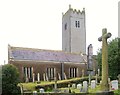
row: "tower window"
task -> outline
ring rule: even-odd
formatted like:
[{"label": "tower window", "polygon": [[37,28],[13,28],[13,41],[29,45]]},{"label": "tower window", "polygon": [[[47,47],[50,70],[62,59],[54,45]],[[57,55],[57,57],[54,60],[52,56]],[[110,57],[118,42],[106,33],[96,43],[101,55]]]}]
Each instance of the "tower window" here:
[{"label": "tower window", "polygon": [[75,27],[78,28],[80,27],[80,21],[75,21]]},{"label": "tower window", "polygon": [[67,29],[67,24],[66,22],[64,29],[65,28],[66,31]]}]

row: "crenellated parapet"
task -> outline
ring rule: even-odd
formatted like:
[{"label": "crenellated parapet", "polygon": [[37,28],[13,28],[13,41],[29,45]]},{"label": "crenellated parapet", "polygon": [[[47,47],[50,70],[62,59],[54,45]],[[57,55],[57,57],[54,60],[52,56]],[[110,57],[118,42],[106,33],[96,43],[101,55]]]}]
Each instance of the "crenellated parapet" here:
[{"label": "crenellated parapet", "polygon": [[79,15],[85,14],[85,9],[84,7],[82,11],[75,9],[71,8],[71,5],[69,5],[69,8],[67,12],[66,13],[62,13],[62,16],[66,15],[65,14],[70,12],[72,14],[79,14],[77,15],[81,14]]}]

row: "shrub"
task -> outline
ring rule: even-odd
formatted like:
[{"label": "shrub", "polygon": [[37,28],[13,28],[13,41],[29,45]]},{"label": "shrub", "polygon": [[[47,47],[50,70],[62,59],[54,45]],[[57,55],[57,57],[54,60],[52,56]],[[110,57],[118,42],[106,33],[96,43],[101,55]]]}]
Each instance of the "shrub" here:
[{"label": "shrub", "polygon": [[17,85],[19,82],[19,75],[18,71],[16,67],[10,64],[6,64],[8,65],[3,65],[2,68],[2,93],[4,94],[8,94],[8,93],[10,94],[17,93],[15,94],[20,93],[20,89]]}]

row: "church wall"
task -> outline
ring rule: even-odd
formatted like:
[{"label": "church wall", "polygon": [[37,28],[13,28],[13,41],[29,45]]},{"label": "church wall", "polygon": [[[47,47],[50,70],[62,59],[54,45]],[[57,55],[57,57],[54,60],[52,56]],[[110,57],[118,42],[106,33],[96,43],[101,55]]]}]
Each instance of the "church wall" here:
[{"label": "church wall", "polygon": [[28,61],[30,62],[22,61],[11,61],[10,63],[17,67],[19,71],[20,75],[20,79],[23,81],[24,74],[23,73],[23,67],[33,67],[33,73],[35,74],[35,78],[37,81],[37,76],[38,72],[40,75],[40,79],[43,80],[45,80],[43,78],[43,74],[46,73],[48,67],[49,68],[55,68],[56,70],[56,75],[57,73],[61,73],[61,72],[60,68],[61,70],[60,65],[60,64],[52,62],[32,62]]},{"label": "church wall", "polygon": [[[35,75],[35,79],[37,82],[37,75],[39,72],[40,76],[40,80],[44,80],[43,75],[45,73],[47,73],[47,68],[55,68],[55,74],[57,75],[57,79],[59,79],[58,73],[59,73],[61,77],[62,72],[61,74],[61,63],[59,62],[40,62],[26,61],[10,61],[10,63],[17,67],[20,75],[20,80],[22,81],[26,80],[23,78],[25,77],[24,74],[23,68],[26,67],[31,68],[29,67],[33,67],[33,72]],[[77,63],[63,63],[64,65],[64,72],[67,78],[70,78],[69,68],[74,68],[74,67],[78,68],[77,75],[77,77],[81,77],[82,75],[82,69],[84,69],[86,71],[86,65],[85,64]],[[32,77],[31,79],[28,79],[32,81]],[[86,72],[85,73],[86,76]]]},{"label": "church wall", "polygon": [[65,63],[64,65],[65,71],[65,75],[66,73],[67,78],[71,78],[70,75],[70,68],[77,68],[77,75],[76,73],[77,76],[75,77],[82,77],[82,70],[84,70],[84,76],[88,75],[87,74],[86,70],[87,72],[87,66],[85,64],[79,63]]}]

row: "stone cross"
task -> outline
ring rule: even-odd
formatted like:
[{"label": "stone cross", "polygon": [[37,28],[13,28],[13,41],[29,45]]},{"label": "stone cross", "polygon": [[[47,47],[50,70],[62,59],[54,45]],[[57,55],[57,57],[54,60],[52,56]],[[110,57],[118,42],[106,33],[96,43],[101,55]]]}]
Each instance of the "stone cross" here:
[{"label": "stone cross", "polygon": [[103,29],[102,30],[102,36],[98,38],[98,41],[102,41],[102,79],[101,90],[105,91],[109,91],[108,78],[108,51],[107,53],[108,48],[107,39],[111,37],[111,33],[107,33],[107,29],[105,28]]}]

